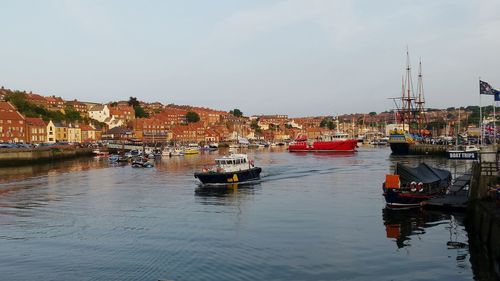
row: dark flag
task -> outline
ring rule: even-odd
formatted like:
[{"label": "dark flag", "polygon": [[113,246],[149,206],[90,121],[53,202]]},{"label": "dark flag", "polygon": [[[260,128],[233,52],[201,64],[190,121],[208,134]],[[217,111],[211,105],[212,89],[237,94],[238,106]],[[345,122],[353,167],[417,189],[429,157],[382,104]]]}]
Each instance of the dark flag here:
[{"label": "dark flag", "polygon": [[491,95],[495,95],[495,90],[486,82],[480,80],[479,82],[480,84],[480,94]]},{"label": "dark flag", "polygon": [[495,101],[500,101],[500,91],[493,89],[495,97],[494,98]]}]

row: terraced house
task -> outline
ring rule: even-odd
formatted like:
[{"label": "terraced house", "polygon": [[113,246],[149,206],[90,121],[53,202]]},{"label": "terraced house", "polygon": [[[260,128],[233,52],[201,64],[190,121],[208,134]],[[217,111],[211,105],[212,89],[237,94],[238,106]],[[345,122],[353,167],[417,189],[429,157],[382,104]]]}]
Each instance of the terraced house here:
[{"label": "terraced house", "polygon": [[40,118],[25,118],[26,124],[26,142],[35,144],[38,143],[42,143],[47,142],[47,124]]},{"label": "terraced house", "polygon": [[16,109],[10,102],[0,102],[0,142],[25,142],[25,119]]}]

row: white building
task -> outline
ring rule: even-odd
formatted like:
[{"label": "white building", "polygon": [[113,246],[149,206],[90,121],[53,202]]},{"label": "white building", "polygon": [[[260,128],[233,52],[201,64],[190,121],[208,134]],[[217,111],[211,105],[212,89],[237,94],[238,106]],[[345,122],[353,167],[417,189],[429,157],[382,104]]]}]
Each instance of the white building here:
[{"label": "white building", "polygon": [[101,105],[103,104],[99,105],[96,105],[94,106],[88,110],[89,118],[96,120],[100,122],[105,122],[106,119],[110,117],[110,111],[107,105]]}]

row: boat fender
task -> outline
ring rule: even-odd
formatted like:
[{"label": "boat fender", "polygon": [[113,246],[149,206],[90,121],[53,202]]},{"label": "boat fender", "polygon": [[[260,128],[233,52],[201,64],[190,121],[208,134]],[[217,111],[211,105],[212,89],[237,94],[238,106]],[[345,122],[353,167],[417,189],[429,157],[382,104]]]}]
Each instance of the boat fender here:
[{"label": "boat fender", "polygon": [[208,170],[207,168],[203,168],[202,171],[203,172],[205,173],[209,171]]},{"label": "boat fender", "polygon": [[254,168],[254,162],[255,161],[251,160],[249,162],[252,168],[253,166]]},{"label": "boat fender", "polygon": [[410,190],[411,192],[415,192],[417,191],[416,187],[417,183],[413,181],[413,182],[410,183]]},{"label": "boat fender", "polygon": [[419,182],[417,185],[418,192],[423,192],[424,191],[424,187],[422,182]]}]

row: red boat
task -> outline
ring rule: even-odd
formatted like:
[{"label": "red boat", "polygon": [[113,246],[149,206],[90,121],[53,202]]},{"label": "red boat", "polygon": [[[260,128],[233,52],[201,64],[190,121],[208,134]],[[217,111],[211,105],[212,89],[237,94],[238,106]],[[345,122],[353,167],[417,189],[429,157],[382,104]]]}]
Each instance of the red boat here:
[{"label": "red boat", "polygon": [[348,134],[342,133],[336,133],[332,135],[327,135],[321,136],[318,140],[310,141],[307,140],[307,137],[303,136],[299,136],[294,142],[289,145],[288,150],[291,152],[355,152],[357,145],[357,139],[349,139]]}]

